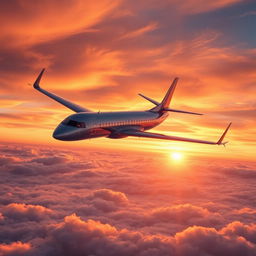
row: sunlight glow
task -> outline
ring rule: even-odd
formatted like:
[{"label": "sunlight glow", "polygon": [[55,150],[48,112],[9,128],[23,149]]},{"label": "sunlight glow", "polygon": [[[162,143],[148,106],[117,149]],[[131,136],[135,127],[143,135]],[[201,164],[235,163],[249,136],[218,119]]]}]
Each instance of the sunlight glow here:
[{"label": "sunlight glow", "polygon": [[183,157],[182,153],[178,152],[174,152],[170,154],[172,155],[171,156],[172,160],[177,161],[181,161]]}]

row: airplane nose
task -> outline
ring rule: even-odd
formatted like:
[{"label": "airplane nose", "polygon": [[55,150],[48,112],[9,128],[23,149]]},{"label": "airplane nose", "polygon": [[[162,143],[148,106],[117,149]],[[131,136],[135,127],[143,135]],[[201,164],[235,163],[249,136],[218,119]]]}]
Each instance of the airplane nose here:
[{"label": "airplane nose", "polygon": [[87,132],[83,129],[82,129],[75,127],[65,125],[61,124],[55,129],[55,130],[52,135],[55,139],[63,141],[70,141],[79,140],[85,137],[86,133]]},{"label": "airplane nose", "polygon": [[65,140],[66,138],[67,133],[66,135],[67,131],[68,132],[62,124],[60,124],[55,130],[53,133],[52,137],[53,135],[53,139],[54,138],[58,140]]},{"label": "airplane nose", "polygon": [[53,138],[57,139],[58,141],[60,138],[62,133],[61,132],[59,128],[56,128],[53,134]]}]

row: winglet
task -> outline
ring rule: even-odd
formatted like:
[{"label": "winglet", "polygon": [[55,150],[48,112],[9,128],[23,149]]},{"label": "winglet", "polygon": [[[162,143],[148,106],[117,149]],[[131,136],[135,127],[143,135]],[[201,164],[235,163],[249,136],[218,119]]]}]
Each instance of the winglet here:
[{"label": "winglet", "polygon": [[42,71],[41,71],[33,85],[33,86],[35,89],[39,89],[40,87],[40,81],[43,74],[45,70],[45,68],[43,68]]},{"label": "winglet", "polygon": [[222,142],[231,125],[233,123],[229,123],[228,127],[226,129],[216,144],[220,145],[224,145],[224,147],[226,143],[229,143],[227,142]]}]

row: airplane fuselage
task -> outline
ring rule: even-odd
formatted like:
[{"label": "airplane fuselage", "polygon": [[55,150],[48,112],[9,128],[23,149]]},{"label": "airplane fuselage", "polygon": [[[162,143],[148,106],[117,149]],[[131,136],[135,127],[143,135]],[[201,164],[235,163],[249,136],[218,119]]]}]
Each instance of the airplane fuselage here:
[{"label": "airplane fuselage", "polygon": [[53,136],[55,139],[67,141],[81,140],[99,137],[118,138],[128,137],[118,132],[119,129],[123,131],[125,127],[126,130],[137,128],[135,129],[142,131],[150,129],[158,125],[164,121],[168,116],[167,112],[159,114],[159,113],[148,111],[125,111],[120,112],[103,112],[81,113],[71,115],[61,122],[55,130]]}]

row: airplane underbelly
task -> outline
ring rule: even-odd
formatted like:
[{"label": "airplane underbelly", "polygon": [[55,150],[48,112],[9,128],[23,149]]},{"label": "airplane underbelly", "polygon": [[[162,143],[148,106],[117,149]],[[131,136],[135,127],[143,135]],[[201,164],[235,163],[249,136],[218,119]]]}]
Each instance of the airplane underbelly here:
[{"label": "airplane underbelly", "polygon": [[72,141],[79,140],[83,140],[93,138],[101,137],[105,137],[109,135],[110,133],[111,132],[100,128],[92,128],[94,129],[87,130],[83,130],[77,131],[73,134],[71,134],[65,137],[63,140],[68,140]]},{"label": "airplane underbelly", "polygon": [[108,136],[111,132],[107,130],[100,128],[94,128],[90,130],[89,129],[88,138],[103,137]]}]

